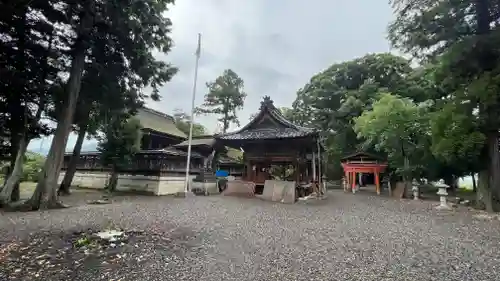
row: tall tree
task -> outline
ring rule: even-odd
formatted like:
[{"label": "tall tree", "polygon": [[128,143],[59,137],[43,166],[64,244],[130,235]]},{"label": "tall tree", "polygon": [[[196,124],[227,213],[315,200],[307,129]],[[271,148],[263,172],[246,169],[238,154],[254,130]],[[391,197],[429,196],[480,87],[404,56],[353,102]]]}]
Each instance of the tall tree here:
[{"label": "tall tree", "polygon": [[[143,105],[143,98],[137,98],[137,87],[127,87],[125,82],[129,74],[129,69],[124,65],[121,57],[112,52],[101,51],[103,41],[101,44],[96,44],[90,47],[92,55],[88,57],[85,71],[82,80],[82,85],[79,98],[78,103],[73,122],[75,126],[74,130],[78,135],[65,175],[59,189],[59,194],[69,194],[69,190],[77,165],[84,140],[86,135],[97,137],[97,132],[98,128],[109,121],[109,112],[126,112],[133,115],[137,109]],[[158,96],[152,95],[153,100],[158,100]],[[61,107],[53,114],[58,115],[57,111],[61,111]],[[64,100],[61,96],[58,100]]]},{"label": "tall tree", "polygon": [[[192,121],[190,120],[192,120],[191,116],[186,113],[182,110],[176,109],[174,115],[175,122],[178,129],[187,135],[189,135],[190,126]],[[202,125],[196,122],[194,122],[193,127],[193,136],[199,136],[206,135],[207,133],[207,129]]]},{"label": "tall tree", "polygon": [[111,118],[110,123],[103,128],[104,134],[98,145],[98,149],[103,166],[111,168],[111,175],[109,183],[107,187],[108,191],[115,191],[118,179],[118,173],[129,167],[136,153],[140,151],[141,127],[139,120],[132,118],[128,118],[127,114],[123,114],[117,113]]},{"label": "tall tree", "polygon": [[404,96],[415,95],[415,99],[422,99],[420,91],[408,91],[410,85],[406,79],[413,71],[408,60],[391,54],[371,54],[349,61],[332,65],[326,70],[316,75],[301,89],[297,93],[297,97],[293,104],[294,116],[293,121],[299,124],[314,127],[322,131],[329,159],[334,159],[330,170],[326,171],[330,178],[340,178],[343,174],[339,159],[346,155],[359,149],[361,143],[353,129],[353,118],[360,116],[365,109],[369,109],[381,89]]},{"label": "tall tree", "polygon": [[[500,124],[499,112],[500,106],[498,75],[500,74],[500,50],[499,46],[500,38],[498,31],[498,15],[500,11],[500,7],[496,2],[487,0],[461,1],[394,0],[393,3],[397,16],[396,20],[389,26],[390,38],[394,46],[419,58],[429,61],[439,60],[441,70],[445,75],[449,90],[445,98],[452,104],[455,115],[470,116],[474,112],[478,113],[468,121],[478,124],[479,132],[484,135],[484,144],[481,162],[488,163],[482,167],[479,185],[483,187],[478,189],[479,196],[489,211],[500,210],[500,159],[498,143]],[[476,125],[469,123],[468,128]]]},{"label": "tall tree", "polygon": [[[3,143],[7,143],[7,151],[3,151],[2,159],[10,159],[9,171],[0,196],[0,202],[4,204],[18,197],[20,181],[25,153],[30,140],[48,132],[47,128],[39,123],[48,100],[48,91],[50,82],[55,80],[61,65],[61,51],[57,24],[62,21],[62,13],[54,7],[53,1],[38,1],[34,3],[28,3],[20,5],[16,2],[2,3],[0,15],[0,66],[0,100],[2,100],[0,108],[4,128],[0,134]],[[51,21],[39,14],[51,14]]]},{"label": "tall tree", "polygon": [[32,209],[59,207],[56,184],[60,170],[68,135],[71,129],[80,90],[82,76],[85,66],[85,59],[94,54],[94,50],[89,52],[92,46],[98,46],[97,50],[110,54],[122,60],[122,64],[128,68],[128,75],[122,79],[120,85],[132,90],[127,92],[133,99],[142,99],[146,97],[142,92],[142,88],[150,85],[153,89],[152,96],[158,96],[158,88],[175,74],[176,69],[165,63],[155,60],[152,53],[155,49],[167,53],[172,45],[169,36],[171,21],[163,15],[172,0],[155,1],[151,0],[138,2],[130,0],[107,1],[103,2],[93,0],[77,1],[70,6],[72,10],[73,27],[77,37],[71,45],[71,65],[68,81],[66,85],[66,97],[49,153],[37,187],[28,204]]},{"label": "tall tree", "polygon": [[219,120],[223,125],[223,132],[225,133],[231,124],[237,124],[239,127],[239,120],[237,116],[237,110],[242,108],[244,104],[244,101],[247,95],[244,91],[244,82],[232,69],[226,69],[221,76],[217,77],[215,81],[207,83],[208,93],[206,94],[204,104],[196,111],[206,114],[216,114],[220,116]]},{"label": "tall tree", "polygon": [[403,179],[407,187],[411,184],[411,180],[416,177],[423,162],[422,157],[425,153],[426,148],[425,144],[431,143],[425,139],[429,136],[429,124],[428,113],[430,104],[426,103],[420,104],[416,104],[407,98],[401,98],[397,96],[386,93],[382,93],[380,97],[373,105],[371,110],[364,111],[361,116],[354,119],[355,123],[354,128],[359,137],[369,145],[374,146],[376,150],[381,151],[388,155],[389,161],[393,166],[400,167],[396,171]]}]

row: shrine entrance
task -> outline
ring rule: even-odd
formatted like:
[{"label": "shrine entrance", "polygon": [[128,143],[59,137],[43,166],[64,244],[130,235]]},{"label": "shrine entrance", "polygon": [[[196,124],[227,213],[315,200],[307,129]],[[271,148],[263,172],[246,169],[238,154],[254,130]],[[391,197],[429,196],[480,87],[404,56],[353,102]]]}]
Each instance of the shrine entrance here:
[{"label": "shrine entrance", "polygon": [[380,196],[380,174],[384,172],[387,166],[387,163],[381,160],[378,156],[362,152],[359,152],[342,158],[341,163],[344,170],[345,176],[343,183],[345,192],[351,189],[354,194],[358,190],[357,186],[362,186],[367,184],[372,179],[376,191]]},{"label": "shrine entrance", "polygon": [[[306,188],[310,194],[314,192],[319,195],[323,195],[323,189],[319,190],[322,185],[321,160],[321,153],[325,151],[320,144],[318,130],[299,126],[286,119],[279,109],[275,107],[272,101],[267,95],[262,102],[259,113],[245,126],[237,131],[213,136],[220,144],[243,151],[243,162],[246,167],[240,182],[234,181],[228,185],[233,184],[235,194],[238,186],[250,186],[255,189],[250,192],[243,192],[247,197],[249,193],[262,194],[274,200],[295,201],[299,195],[308,193],[299,191]],[[278,193],[284,195],[278,199]]]}]

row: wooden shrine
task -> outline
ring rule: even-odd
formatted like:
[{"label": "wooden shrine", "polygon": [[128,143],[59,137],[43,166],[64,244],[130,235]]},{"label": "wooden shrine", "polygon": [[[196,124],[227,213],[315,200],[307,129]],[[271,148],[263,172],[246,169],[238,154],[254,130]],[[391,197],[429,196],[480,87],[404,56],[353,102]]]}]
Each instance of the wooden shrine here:
[{"label": "wooden shrine", "polygon": [[[129,174],[154,175],[176,175],[182,177],[185,175],[187,156],[187,149],[183,149],[183,143],[187,143],[185,134],[177,128],[174,118],[171,116],[149,108],[140,108],[134,118],[138,119],[142,126],[141,151],[136,154],[132,162],[129,166],[121,172]],[[77,171],[84,173],[103,172],[109,171],[109,167],[103,167],[99,158],[101,154],[97,151],[82,151],[77,162]],[[213,141],[208,145],[200,145],[200,141],[193,140],[190,167],[190,173],[196,175],[203,169],[204,161],[207,155],[211,153],[212,146],[215,142],[212,136],[205,136]],[[233,159],[225,159],[224,163],[224,167],[237,175],[241,175],[242,165]],[[69,163],[72,153],[65,153],[62,170],[65,170]]]},{"label": "wooden shrine", "polygon": [[[260,193],[266,180],[273,180],[271,171],[277,167],[286,170],[278,180],[285,181],[293,181],[297,183],[306,182],[304,183],[319,182],[321,178],[319,155],[322,149],[319,143],[319,132],[314,129],[299,126],[286,119],[279,109],[275,107],[270,97],[266,96],[262,102],[259,112],[249,123],[239,130],[233,132],[215,135],[215,140],[225,146],[244,151],[243,156],[244,165],[243,180],[256,184],[256,193]],[[287,175],[286,171],[294,171]]]},{"label": "wooden shrine", "polygon": [[344,190],[351,186],[352,191],[355,192],[356,186],[357,175],[366,173],[374,175],[374,182],[376,189],[377,194],[380,194],[380,174],[384,172],[388,164],[378,156],[363,152],[359,152],[347,156],[341,159],[341,163],[345,174],[345,181]]}]

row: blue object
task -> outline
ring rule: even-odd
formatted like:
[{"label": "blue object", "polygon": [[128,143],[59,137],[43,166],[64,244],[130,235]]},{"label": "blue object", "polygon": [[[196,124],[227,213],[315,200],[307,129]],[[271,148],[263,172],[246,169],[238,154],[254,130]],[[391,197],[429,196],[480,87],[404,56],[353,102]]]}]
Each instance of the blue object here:
[{"label": "blue object", "polygon": [[219,171],[216,171],[215,176],[218,177],[225,177],[229,176],[229,175],[228,171],[221,170],[217,170]]}]

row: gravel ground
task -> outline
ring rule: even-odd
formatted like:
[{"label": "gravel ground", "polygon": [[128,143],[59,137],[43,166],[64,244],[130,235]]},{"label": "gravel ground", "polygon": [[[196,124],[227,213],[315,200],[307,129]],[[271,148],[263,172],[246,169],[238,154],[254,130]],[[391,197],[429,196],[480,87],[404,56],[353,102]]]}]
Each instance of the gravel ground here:
[{"label": "gravel ground", "polygon": [[[107,205],[84,205],[68,209],[18,214],[14,213],[0,214],[0,240],[4,249],[12,241],[30,241],[32,245],[50,244],[55,247],[79,231],[87,229],[100,229],[115,224],[126,230],[133,230],[144,235],[133,238],[136,244],[123,250],[128,254],[113,266],[108,263],[71,267],[66,260],[67,275],[44,275],[17,277],[11,274],[3,276],[12,280],[251,280],[493,280],[500,280],[500,222],[475,219],[472,214],[464,209],[441,213],[432,208],[436,203],[393,200],[366,194],[345,194],[341,191],[331,191],[326,200],[288,205],[258,200],[218,196],[181,198],[159,197],[145,197],[129,198]],[[8,270],[3,266],[0,250],[0,270]],[[70,261],[76,257],[66,256]]]}]

